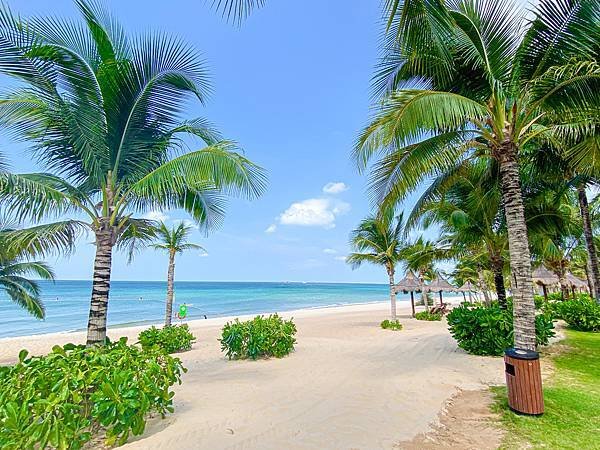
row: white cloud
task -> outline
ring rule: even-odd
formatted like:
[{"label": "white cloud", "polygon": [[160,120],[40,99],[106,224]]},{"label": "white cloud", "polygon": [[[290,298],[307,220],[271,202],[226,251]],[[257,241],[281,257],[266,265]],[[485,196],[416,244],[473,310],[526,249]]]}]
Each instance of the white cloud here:
[{"label": "white cloud", "polygon": [[143,215],[143,219],[158,221],[163,222],[165,222],[170,218],[161,211],[155,210],[153,210]]},{"label": "white cloud", "polygon": [[277,228],[276,224],[271,224],[265,231],[265,233],[273,233],[275,232]]},{"label": "white cloud", "polygon": [[328,254],[336,254],[337,252],[337,250],[329,248],[325,248],[324,250],[323,248],[323,253]]},{"label": "white cloud", "polygon": [[334,259],[338,261],[346,262],[347,258],[347,256],[335,256]]},{"label": "white cloud", "polygon": [[201,252],[199,256],[202,257],[208,257],[209,255],[209,253],[204,251],[205,252]]},{"label": "white cloud", "polygon": [[328,229],[334,228],[336,217],[350,211],[350,205],[344,202],[328,199],[316,198],[318,199],[309,199],[294,203],[278,217],[280,223],[284,225],[315,226],[322,227]]},{"label": "white cloud", "polygon": [[195,222],[191,220],[187,219],[185,219],[182,221],[185,226],[190,227],[197,230],[199,229],[199,225]]},{"label": "white cloud", "polygon": [[327,194],[338,194],[348,190],[350,188],[343,182],[328,182],[323,188],[323,192]]}]

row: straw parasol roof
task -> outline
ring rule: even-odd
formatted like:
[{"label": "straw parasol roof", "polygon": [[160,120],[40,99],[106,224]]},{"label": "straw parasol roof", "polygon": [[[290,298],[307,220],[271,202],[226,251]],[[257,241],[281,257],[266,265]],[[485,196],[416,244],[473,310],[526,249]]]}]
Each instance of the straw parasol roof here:
[{"label": "straw parasol roof", "polygon": [[396,291],[402,291],[406,292],[413,291],[421,291],[421,284],[419,280],[412,271],[408,271],[403,279],[401,280],[395,285]]},{"label": "straw parasol roof", "polygon": [[428,285],[426,287],[426,292],[457,292],[458,288],[454,287],[443,278],[438,276]]},{"label": "straw parasol roof", "polygon": [[559,283],[559,280],[557,276],[542,265],[537,268],[533,271],[532,278],[534,283],[537,284],[547,286],[551,285],[555,285]]},{"label": "straw parasol roof", "polygon": [[577,277],[571,273],[569,273],[571,272],[567,273],[566,278],[569,283],[570,284],[576,288],[586,288],[588,287],[587,282]]},{"label": "straw parasol roof", "polygon": [[466,281],[461,287],[457,289],[457,291],[462,292],[476,292],[477,290],[476,286],[474,285],[469,281]]}]

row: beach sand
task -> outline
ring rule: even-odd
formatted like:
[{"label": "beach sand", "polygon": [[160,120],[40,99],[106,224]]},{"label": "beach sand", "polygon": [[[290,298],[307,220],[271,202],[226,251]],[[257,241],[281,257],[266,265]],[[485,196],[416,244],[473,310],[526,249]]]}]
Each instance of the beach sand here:
[{"label": "beach sand", "polygon": [[[409,306],[401,304],[399,308],[404,329],[398,332],[380,329],[379,322],[388,316],[388,303],[367,304],[281,313],[285,317],[294,317],[298,330],[296,351],[286,358],[254,361],[229,361],[221,354],[218,339],[224,318],[195,321],[188,323],[198,340],[191,351],[178,355],[189,370],[180,386],[175,387],[175,413],[165,419],[151,418],[145,433],[123,447],[129,449],[254,449],[258,450],[309,449],[382,449],[403,448],[399,444],[431,429],[439,420],[438,415],[449,399],[460,391],[481,389],[490,384],[502,384],[504,376],[502,359],[471,356],[458,348],[449,333],[445,322],[424,322],[408,318]],[[0,364],[13,363],[21,347],[35,354],[47,353],[54,344],[85,341],[84,333],[59,333],[49,335],[1,339],[0,344]],[[129,336],[134,340],[142,326],[109,330],[110,337]]]}]

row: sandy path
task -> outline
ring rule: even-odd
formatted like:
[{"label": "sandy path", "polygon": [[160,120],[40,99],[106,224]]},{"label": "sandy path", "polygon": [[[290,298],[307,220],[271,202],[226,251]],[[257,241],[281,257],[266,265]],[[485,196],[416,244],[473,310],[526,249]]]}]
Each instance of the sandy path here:
[{"label": "sandy path", "polygon": [[[469,356],[457,348],[444,323],[403,319],[406,328],[400,332],[382,330],[377,326],[387,312],[387,304],[370,304],[320,310],[298,311],[284,316],[294,315],[298,328],[298,344],[295,352],[285,359],[258,361],[228,361],[221,355],[218,340],[222,319],[193,322],[192,328],[198,339],[192,351],[180,355],[189,372],[185,375],[183,385],[176,387],[176,413],[164,420],[152,420],[143,436],[123,447],[134,449],[262,449],[391,449],[396,444],[428,430],[430,424],[435,421],[442,405],[458,389],[475,389],[490,383],[501,383],[503,379],[502,359]],[[0,363],[11,362],[18,351],[23,346],[39,352],[47,351],[54,343],[83,340],[83,335],[75,333],[0,340]],[[136,335],[137,329],[111,330],[112,335]]]}]

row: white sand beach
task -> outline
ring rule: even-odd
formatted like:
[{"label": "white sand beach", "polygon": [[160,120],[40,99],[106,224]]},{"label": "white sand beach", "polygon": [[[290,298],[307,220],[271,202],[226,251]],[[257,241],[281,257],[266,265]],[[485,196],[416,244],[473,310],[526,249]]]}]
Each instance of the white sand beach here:
[{"label": "white sand beach", "polygon": [[[297,311],[281,314],[286,317],[294,317],[298,330],[296,351],[286,358],[255,361],[228,361],[219,350],[220,326],[228,319],[222,318],[189,322],[198,340],[191,351],[178,355],[189,370],[180,386],[176,386],[175,413],[164,420],[157,418],[150,421],[144,435],[133,440],[122,448],[141,449],[275,449],[382,449],[403,448],[397,444],[429,430],[435,423],[445,402],[460,390],[472,390],[503,382],[503,359],[471,356],[458,349],[444,322],[423,322],[408,318],[409,306],[400,304],[404,330],[397,332],[379,329],[379,322],[387,316],[389,305],[385,303],[369,304]],[[49,351],[54,344],[84,341],[84,333],[60,333],[48,335],[3,339],[0,343],[0,364],[13,363],[19,350],[25,348],[37,354]],[[134,339],[141,327],[110,329],[111,338],[125,335]]]}]

